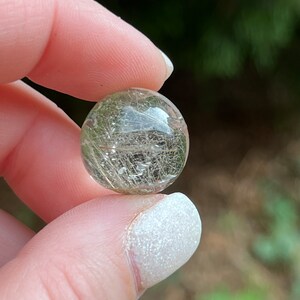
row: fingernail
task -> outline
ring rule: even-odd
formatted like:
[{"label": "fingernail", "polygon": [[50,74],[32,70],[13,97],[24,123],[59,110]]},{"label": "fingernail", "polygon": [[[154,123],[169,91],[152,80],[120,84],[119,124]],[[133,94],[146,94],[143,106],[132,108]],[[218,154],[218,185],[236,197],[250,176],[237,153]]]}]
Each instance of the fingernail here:
[{"label": "fingernail", "polygon": [[165,53],[160,50],[160,51],[165,62],[166,68],[166,79],[168,79],[172,73],[174,69],[174,68],[173,64],[169,58]]},{"label": "fingernail", "polygon": [[126,249],[135,274],[138,289],[142,290],[150,287],[166,278],[188,261],[199,245],[201,234],[201,221],[197,210],[193,203],[184,195],[180,193],[175,193],[165,197],[160,201],[138,215],[129,227],[126,242]]}]

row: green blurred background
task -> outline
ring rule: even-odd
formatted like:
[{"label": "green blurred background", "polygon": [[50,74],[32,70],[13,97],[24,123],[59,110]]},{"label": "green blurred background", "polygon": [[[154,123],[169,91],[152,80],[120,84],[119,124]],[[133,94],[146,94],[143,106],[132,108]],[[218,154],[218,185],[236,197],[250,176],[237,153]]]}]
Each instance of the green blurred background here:
[{"label": "green blurred background", "polygon": [[[300,0],[201,0],[163,0],[159,1],[117,0],[108,0],[101,3],[143,32],[172,59],[176,69],[161,91],[180,108],[188,124],[191,136],[191,152],[186,168],[178,180],[168,191],[182,191],[191,197],[199,209],[203,223],[203,234],[200,247],[190,262],[170,278],[146,292],[142,299],[189,300],[221,300],[300,299],[300,134],[300,60],[298,56],[300,49]],[[66,111],[80,125],[93,104],[78,100],[37,86],[31,83]],[[9,202],[1,200],[1,206],[38,231],[44,224],[19,202],[2,180],[0,186],[4,199],[10,198]]]}]

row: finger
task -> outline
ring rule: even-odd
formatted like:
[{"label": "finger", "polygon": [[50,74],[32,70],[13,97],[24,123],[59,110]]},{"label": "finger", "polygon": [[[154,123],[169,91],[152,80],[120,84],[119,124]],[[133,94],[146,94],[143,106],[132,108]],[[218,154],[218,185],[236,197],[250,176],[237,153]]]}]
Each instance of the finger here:
[{"label": "finger", "polygon": [[14,218],[7,213],[0,209],[0,266],[2,266],[9,261],[14,258],[23,246],[34,236],[34,232]]},{"label": "finger", "polygon": [[36,0],[29,1],[5,0],[0,3],[0,28],[5,28],[0,35],[0,82],[9,82],[29,75],[33,81],[51,88],[84,99],[98,99],[110,92],[130,87],[141,87],[153,89],[159,89],[172,70],[172,64],[144,35],[94,1],[90,0],[67,0],[63,1],[53,0],[44,1]]},{"label": "finger", "polygon": [[51,220],[71,208],[89,199],[101,196],[110,192],[93,181],[85,169],[81,159],[80,150],[80,129],[71,119],[46,98],[23,83],[19,82],[0,86],[0,172],[18,196],[42,218],[46,221]]},{"label": "finger", "polygon": [[[72,210],[50,224],[30,241],[13,261],[5,266],[0,272],[0,294],[6,296],[1,299],[116,299],[136,299],[139,293],[167,277],[188,260],[198,246],[201,232],[201,223],[197,210],[187,197],[181,194],[177,193],[168,196],[154,195],[141,198],[137,196],[116,196],[86,203]],[[19,287],[16,290],[16,281]]]}]

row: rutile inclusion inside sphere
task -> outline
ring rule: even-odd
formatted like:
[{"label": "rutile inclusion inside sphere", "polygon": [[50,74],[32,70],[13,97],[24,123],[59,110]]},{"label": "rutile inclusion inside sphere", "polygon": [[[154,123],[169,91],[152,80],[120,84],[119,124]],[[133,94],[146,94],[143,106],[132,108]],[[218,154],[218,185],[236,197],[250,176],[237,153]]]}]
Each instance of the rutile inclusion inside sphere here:
[{"label": "rutile inclusion inside sphere", "polygon": [[183,169],[187,159],[189,147],[189,138],[186,124],[181,114],[171,101],[157,92],[143,89],[129,89],[108,96],[96,104],[87,117],[82,127],[81,134],[81,148],[84,164],[90,175],[101,185],[117,192],[128,194],[146,194],[160,192],[175,181]]}]

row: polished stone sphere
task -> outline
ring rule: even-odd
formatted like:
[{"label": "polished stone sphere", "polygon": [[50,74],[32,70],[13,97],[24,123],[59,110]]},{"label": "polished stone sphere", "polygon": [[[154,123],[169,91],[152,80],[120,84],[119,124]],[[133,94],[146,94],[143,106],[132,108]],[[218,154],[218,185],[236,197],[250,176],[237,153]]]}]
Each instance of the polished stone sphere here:
[{"label": "polished stone sphere", "polygon": [[108,96],[96,104],[87,117],[82,127],[81,134],[81,148],[84,164],[90,175],[101,185],[117,192],[128,194],[146,194],[160,192],[174,182],[183,169],[187,159],[189,144],[189,138],[186,124],[180,112],[170,100],[155,91],[134,88],[116,93]]}]

